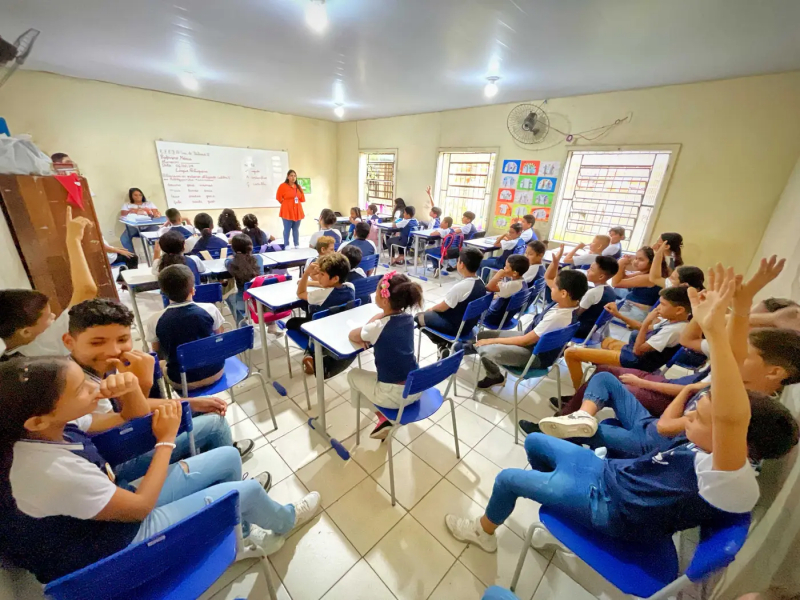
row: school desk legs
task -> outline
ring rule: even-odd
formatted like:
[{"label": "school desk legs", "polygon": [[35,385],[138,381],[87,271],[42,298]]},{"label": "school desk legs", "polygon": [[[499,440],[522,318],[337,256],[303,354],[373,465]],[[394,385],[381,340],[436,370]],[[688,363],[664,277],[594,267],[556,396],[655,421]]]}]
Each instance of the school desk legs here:
[{"label": "school desk legs", "polygon": [[317,383],[317,390],[318,416],[309,418],[308,425],[329,443],[343,460],[349,460],[350,455],[346,448],[337,440],[331,437],[327,432],[325,403],[324,392],[324,358],[322,345],[314,342],[315,362],[315,371]]},{"label": "school desk legs", "polygon": [[264,323],[263,307],[262,303],[257,301],[256,304],[259,323],[259,331],[263,355],[267,371],[267,378],[272,381],[271,371],[268,354],[268,348],[265,321]]},{"label": "school desk legs", "polygon": [[146,338],[145,332],[136,299],[136,295],[135,286],[129,285],[129,292],[131,297],[132,307],[136,323],[141,339],[144,353],[148,353],[150,350]]}]

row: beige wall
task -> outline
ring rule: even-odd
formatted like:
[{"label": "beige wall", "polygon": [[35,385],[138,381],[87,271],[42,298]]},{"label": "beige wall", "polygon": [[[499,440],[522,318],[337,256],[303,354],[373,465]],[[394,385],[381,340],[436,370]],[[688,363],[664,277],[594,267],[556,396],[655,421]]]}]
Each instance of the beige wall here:
[{"label": "beige wall", "polygon": [[[308,235],[317,228],[312,218],[332,202],[336,192],[336,123],[293,116],[163,93],[37,72],[19,71],[0,91],[0,114],[6,118],[13,133],[30,133],[40,148],[48,154],[59,151],[66,152],[75,160],[88,180],[95,198],[95,205],[104,235],[116,238],[123,228],[116,222],[120,207],[130,187],[138,187],[163,210],[167,209],[155,147],[156,140],[281,150],[288,150],[291,167],[302,177],[311,177],[313,193],[308,196],[303,232]],[[277,208],[253,209],[263,228],[278,236],[281,227]]]},{"label": "beige wall", "polygon": [[[548,100],[544,108],[560,131],[582,131],[602,126],[632,112],[632,121],[617,127],[600,140],[569,147],[602,146],[681,144],[680,154],[653,231],[681,231],[686,241],[684,253],[689,263],[704,266],[721,259],[741,269],[747,269],[788,177],[800,153],[800,71],[784,74]],[[557,134],[551,134],[538,152],[518,147],[507,131],[506,120],[511,104],[420,115],[341,123],[338,136],[339,208],[347,208],[357,197],[358,148],[398,148],[397,195],[419,206],[425,200],[425,187],[434,183],[438,150],[444,148],[499,148],[498,165],[504,159],[564,160],[568,149]],[[494,197],[499,179],[495,176]]]}]

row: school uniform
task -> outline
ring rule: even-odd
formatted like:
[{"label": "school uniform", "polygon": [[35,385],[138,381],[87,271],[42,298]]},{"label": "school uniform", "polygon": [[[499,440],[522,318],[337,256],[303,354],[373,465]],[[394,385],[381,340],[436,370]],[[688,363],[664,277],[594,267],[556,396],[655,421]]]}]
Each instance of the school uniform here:
[{"label": "school uniform", "polygon": [[172,230],[176,230],[184,236],[184,238],[188,238],[196,234],[196,230],[191,225],[176,224],[168,223],[168,224],[159,228],[157,232],[159,237]]},{"label": "school uniform", "polygon": [[523,275],[523,279],[529,287],[543,277],[546,271],[545,265],[539,264],[537,265],[530,265],[527,271]]},{"label": "school uniform", "polygon": [[[469,303],[485,296],[487,292],[484,283],[478,276],[466,278],[453,285],[446,294],[444,300],[449,309],[441,312],[428,311],[418,314],[418,318],[424,326],[449,335],[456,335],[462,323],[463,318]],[[479,317],[464,323],[461,335],[466,335],[477,325]],[[449,343],[430,331],[423,330],[424,334],[428,336],[434,343],[441,345],[448,345]]]},{"label": "school uniform", "polygon": [[[349,274],[347,280],[350,283],[354,283],[359,280],[366,278],[366,273],[359,267],[355,268],[357,269],[352,269]],[[366,304],[371,302],[371,294],[367,294],[362,296],[359,296],[355,299],[360,299],[362,305]]]},{"label": "school uniform", "polygon": [[213,250],[227,248],[228,244],[228,241],[224,234],[218,233],[220,234],[213,234],[206,238],[201,235],[191,237],[185,240],[184,251],[185,254],[198,254],[204,250]]},{"label": "school uniform", "polygon": [[531,228],[522,231],[520,237],[526,244],[534,240],[539,240],[532,226]]},{"label": "school uniform", "polygon": [[[519,293],[524,293],[528,288],[527,283],[521,278],[504,280],[499,283],[499,290],[495,295],[491,305],[484,318],[484,326],[490,330],[499,326],[506,312],[511,297]],[[512,319],[518,311],[512,314],[509,314],[506,318],[506,323]]]},{"label": "school uniform", "polygon": [[620,243],[615,243],[617,244],[612,243],[604,249],[600,254],[604,256],[610,256],[619,259],[622,255],[622,249]]},{"label": "school uniform", "polygon": [[[463,240],[471,240],[477,232],[477,228],[471,223],[463,224],[458,227],[463,238]],[[448,259],[457,259],[461,250],[454,245],[454,246],[448,249],[446,257]],[[456,265],[454,261],[451,265]]]},{"label": "school uniform", "polygon": [[591,253],[586,253],[574,256],[572,260],[573,265],[577,267],[588,267],[592,265],[595,261],[598,255]]},{"label": "school uniform", "polygon": [[348,239],[352,239],[353,238],[356,224],[361,223],[362,219],[358,218],[357,217],[353,223],[352,221],[348,229]]},{"label": "school uniform", "polygon": [[487,258],[482,260],[479,272],[486,282],[487,282],[491,272],[484,273],[484,268],[499,270],[505,267],[506,261],[511,254],[524,254],[525,242],[519,237],[514,239],[501,241],[499,248],[503,251],[500,255]]},{"label": "school uniform", "polygon": [[342,238],[340,232],[336,230],[332,229],[326,229],[324,230],[320,230],[314,233],[311,237],[309,242],[309,246],[313,248],[316,246],[316,243],[319,238],[325,236],[334,238],[335,242],[334,247],[335,250],[338,250],[342,242]]},{"label": "school uniform", "polygon": [[[195,285],[200,285],[201,281],[200,274],[206,272],[206,267],[201,258],[195,255],[188,255],[184,254],[184,264],[193,272],[195,279]],[[153,261],[151,268],[152,274],[157,278],[160,272],[161,256]]]},{"label": "school uniform", "polygon": [[672,322],[660,317],[653,329],[646,333],[646,342],[653,350],[638,357],[633,350],[639,331],[632,331],[628,343],[620,350],[620,366],[628,368],[634,368],[649,372],[652,372],[664,366],[680,348],[679,340],[683,329],[688,325],[688,321]]},{"label": "school uniform", "polygon": [[429,225],[431,229],[439,229],[441,225],[441,221],[439,217],[435,217],[430,223],[429,221]]},{"label": "school uniform", "polygon": [[601,284],[589,289],[580,302],[579,308],[584,309],[583,313],[578,317],[579,327],[574,337],[585,338],[589,334],[595,323],[603,312],[605,306],[609,303],[617,300],[614,288],[606,284]]},{"label": "school uniform", "polygon": [[64,310],[49,326],[45,331],[40,334],[31,342],[25,345],[19,346],[11,350],[6,351],[5,343],[0,338],[0,352],[2,356],[1,360],[7,360],[19,356],[31,357],[40,356],[67,356],[69,352],[64,345],[62,338],[64,334],[68,332],[69,328],[69,317],[68,310]]},{"label": "school uniform", "polygon": [[339,248],[339,250],[348,245],[352,245],[360,249],[362,253],[362,257],[370,256],[377,253],[377,249],[375,245],[371,240],[365,239],[354,239],[349,241],[343,242]]},{"label": "school uniform", "polygon": [[619,309],[621,314],[638,321],[642,321],[646,316],[650,309],[659,299],[659,295],[662,288],[659,286],[650,286],[648,287],[642,287],[630,288],[626,296],[623,306]]},{"label": "school uniform", "polygon": [[419,222],[415,217],[410,219],[404,219],[395,223],[396,228],[401,229],[400,234],[390,237],[387,241],[386,246],[391,249],[393,245],[401,246],[403,249],[408,248],[411,244],[411,231],[415,228],[419,226]]},{"label": "school uniform", "polygon": [[307,292],[307,316],[293,317],[286,321],[286,329],[299,330],[303,324],[312,320],[311,315],[316,312],[345,304],[351,301],[355,300],[355,289],[352,283],[346,282],[338,287],[320,288],[314,287],[310,287]]},{"label": "school uniform", "polygon": [[[237,326],[246,316],[246,308],[244,298],[244,285],[249,282],[236,278],[237,290],[236,292],[227,296],[225,300],[234,316]],[[259,254],[252,254],[258,266],[258,276],[262,275],[264,271],[263,257]],[[225,262],[225,266],[230,273],[229,266],[233,259],[229,257]]]}]

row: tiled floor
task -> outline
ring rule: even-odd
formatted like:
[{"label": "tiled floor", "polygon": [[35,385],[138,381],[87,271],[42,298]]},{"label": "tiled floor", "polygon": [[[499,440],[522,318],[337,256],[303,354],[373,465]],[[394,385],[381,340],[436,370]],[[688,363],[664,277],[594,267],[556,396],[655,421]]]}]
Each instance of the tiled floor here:
[{"label": "tiled floor", "polygon": [[[511,385],[472,397],[476,362],[468,357],[459,373],[458,396],[453,396],[460,446],[460,459],[455,453],[452,420],[448,403],[433,417],[399,431],[393,447],[398,504],[391,507],[386,445],[368,438],[375,417],[365,409],[357,425],[362,429],[361,446],[355,447],[356,416],[350,403],[346,372],[325,383],[329,430],[351,451],[352,459],[344,463],[306,424],[307,416],[316,414],[316,382],[308,377],[312,408],[309,412],[302,383],[301,352],[290,349],[294,378],[288,376],[283,340],[271,340],[269,350],[273,372],[288,394],[282,398],[269,386],[279,428],[274,431],[263,393],[254,378],[238,389],[226,415],[235,439],[254,438],[258,447],[243,467],[252,475],[267,469],[273,476],[272,498],[285,503],[315,489],[322,494],[322,509],[312,521],[291,536],[281,550],[269,558],[281,600],[479,599],[488,585],[509,586],[528,525],[537,517],[538,508],[532,501],[520,500],[506,526],[499,528],[499,551],[493,555],[454,540],[443,525],[446,512],[481,515],[490,496],[495,476],[505,467],[525,468],[527,459],[521,446],[514,444],[513,389]],[[530,549],[516,594],[523,600],[567,599],[580,600],[593,597],[551,561],[551,557]],[[204,597],[222,600],[244,597],[255,599],[267,598],[266,583],[253,563],[236,564]],[[556,394],[554,381],[546,380],[527,398],[519,417],[539,419],[550,414],[546,399]],[[447,285],[421,281],[427,306],[439,302],[455,278],[451,276]],[[144,317],[159,306],[161,300],[154,294],[143,294],[139,303]],[[423,365],[435,361],[435,347],[424,339]],[[374,364],[369,352],[361,357],[366,369]],[[255,352],[255,364],[264,371],[260,352]]]}]

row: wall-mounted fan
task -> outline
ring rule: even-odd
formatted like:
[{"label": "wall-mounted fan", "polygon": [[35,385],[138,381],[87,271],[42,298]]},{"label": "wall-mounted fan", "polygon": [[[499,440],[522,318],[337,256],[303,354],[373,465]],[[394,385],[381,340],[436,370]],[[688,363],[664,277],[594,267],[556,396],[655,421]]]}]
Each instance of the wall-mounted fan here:
[{"label": "wall-mounted fan", "polygon": [[0,37],[0,87],[2,87],[11,76],[27,59],[40,32],[35,29],[29,29],[24,33],[18,37],[14,43],[7,42]]},{"label": "wall-mounted fan", "polygon": [[542,142],[547,135],[550,129],[549,119],[547,115],[541,108],[531,104],[520,104],[512,109],[509,114],[507,121],[507,126],[510,134],[519,142],[525,144],[536,144]]}]

